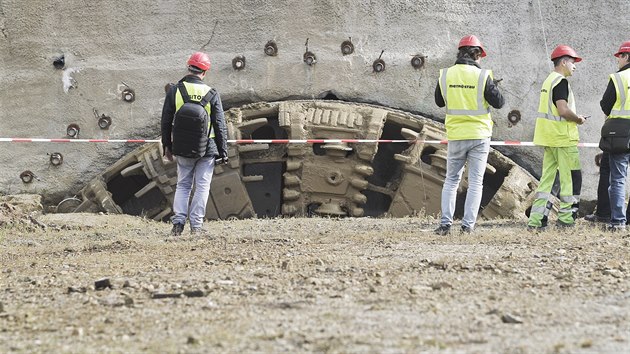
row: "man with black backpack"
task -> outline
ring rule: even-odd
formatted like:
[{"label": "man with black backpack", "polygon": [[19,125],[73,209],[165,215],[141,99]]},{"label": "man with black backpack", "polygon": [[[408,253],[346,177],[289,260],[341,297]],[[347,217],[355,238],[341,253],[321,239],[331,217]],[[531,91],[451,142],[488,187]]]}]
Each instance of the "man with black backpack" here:
[{"label": "man with black backpack", "polygon": [[[173,206],[172,228],[171,235],[178,236],[182,234],[187,219],[190,221],[191,235],[203,232],[202,226],[205,214],[215,162],[219,164],[227,163],[227,132],[221,100],[217,91],[205,84],[203,80],[211,65],[209,56],[202,52],[196,52],[187,60],[188,75],[168,89],[163,107],[161,122],[162,143],[166,159],[173,162],[173,155],[176,156],[177,170],[177,183]],[[190,196],[194,183],[195,191],[191,201]]]},{"label": "man with black backpack", "polygon": [[601,109],[608,116],[602,128],[599,148],[609,153],[610,185],[608,189],[611,213],[610,223],[606,228],[611,231],[625,231],[627,223],[625,205],[627,170],[630,163],[630,40],[622,43],[615,55],[619,70],[615,73],[610,75],[607,88],[600,102]]}]

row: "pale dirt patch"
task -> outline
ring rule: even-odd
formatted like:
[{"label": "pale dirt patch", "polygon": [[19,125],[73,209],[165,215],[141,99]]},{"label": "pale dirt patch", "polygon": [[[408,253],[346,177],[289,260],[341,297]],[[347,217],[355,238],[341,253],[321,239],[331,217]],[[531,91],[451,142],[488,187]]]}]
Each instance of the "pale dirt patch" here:
[{"label": "pale dirt patch", "polygon": [[[0,352],[84,353],[161,352],[294,352],[587,353],[630,353],[630,238],[625,234],[609,234],[582,221],[575,230],[531,234],[522,225],[511,222],[482,222],[475,236],[450,235],[445,237],[433,236],[434,220],[415,218],[391,219],[256,219],[207,223],[211,238],[185,236],[175,240],[169,237],[170,225],[135,217],[86,214],[50,214],[37,218],[47,228],[19,226],[0,228]],[[108,277],[112,287],[95,291],[95,281]]]}]

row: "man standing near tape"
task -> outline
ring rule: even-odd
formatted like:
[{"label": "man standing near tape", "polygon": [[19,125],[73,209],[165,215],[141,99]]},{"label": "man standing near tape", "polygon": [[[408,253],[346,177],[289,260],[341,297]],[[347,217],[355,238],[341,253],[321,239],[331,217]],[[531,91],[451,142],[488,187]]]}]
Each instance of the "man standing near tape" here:
[{"label": "man standing near tape", "polygon": [[504,105],[504,99],[493,80],[492,71],[480,68],[481,58],[487,55],[478,37],[469,34],[459,41],[457,59],[454,66],[440,70],[440,77],[435,92],[435,102],[440,107],[446,106],[446,117],[445,124],[448,142],[447,153],[447,170],[441,197],[441,208],[442,214],[440,224],[435,233],[439,235],[447,235],[450,231],[455,210],[457,189],[462,176],[465,163],[468,162],[468,188],[465,203],[461,231],[470,234],[474,229],[481,201],[483,186],[483,178],[489,153],[493,122],[491,118],[489,106],[499,109]]},{"label": "man standing near tape", "polygon": [[[596,207],[593,213],[585,216],[584,219],[590,222],[602,222],[610,224],[611,218],[611,208],[608,190],[610,185],[610,154],[607,152],[601,152],[595,156],[595,165],[599,168],[599,172]],[[606,104],[604,100],[600,101],[600,105],[607,116],[609,115],[616,98],[614,86],[613,86],[611,94],[612,94],[612,101]],[[628,214],[630,212],[630,208],[626,208],[626,224],[630,217]]]},{"label": "man standing near tape", "polygon": [[602,138],[600,142],[600,148],[609,154],[610,178],[609,194],[611,214],[610,223],[607,228],[612,231],[625,230],[626,226],[625,195],[625,186],[628,166],[630,159],[629,141],[630,135],[630,41],[623,42],[616,54],[619,71],[610,75],[608,86],[600,102],[601,109],[608,117],[602,129]]},{"label": "man standing near tape", "polygon": [[[165,157],[171,162],[176,155],[177,171],[177,183],[173,206],[172,229],[171,234],[176,237],[182,234],[187,219],[189,219],[192,234],[203,232],[202,226],[205,214],[215,162],[219,164],[227,162],[227,133],[221,99],[217,91],[205,84],[203,80],[211,65],[209,56],[202,52],[196,52],[187,60],[188,75],[168,89],[163,108],[161,122],[162,142]],[[194,184],[195,190],[191,201],[190,196]]]},{"label": "man standing near tape", "polygon": [[564,45],[559,45],[552,51],[551,58],[554,64],[554,69],[548,76],[541,87],[540,100],[534,135],[534,144],[544,147],[544,153],[541,179],[531,211],[528,224],[528,228],[532,230],[539,230],[547,227],[548,215],[553,203],[549,201],[554,182],[558,177],[560,184],[560,191],[559,195],[560,203],[557,225],[563,227],[569,227],[574,226],[577,215],[582,181],[581,166],[577,146],[579,139],[579,134],[577,125],[581,125],[586,121],[586,117],[577,114],[572,90],[566,78],[572,75],[576,68],[576,63],[582,60],[571,47]]}]

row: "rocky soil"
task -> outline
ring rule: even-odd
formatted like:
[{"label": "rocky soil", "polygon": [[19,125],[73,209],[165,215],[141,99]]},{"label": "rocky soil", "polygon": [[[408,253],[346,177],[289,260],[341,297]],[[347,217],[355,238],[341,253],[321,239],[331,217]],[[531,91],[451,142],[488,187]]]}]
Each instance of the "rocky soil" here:
[{"label": "rocky soil", "polygon": [[75,353],[323,352],[412,353],[630,353],[630,236],[607,233],[582,221],[573,231],[553,230],[539,234],[528,233],[522,223],[482,221],[475,235],[433,236],[434,220],[423,218],[385,219],[273,219],[210,222],[210,233],[202,237],[169,238],[170,225],[135,217],[86,214],[51,214],[35,217],[20,214],[22,219],[38,221],[4,223],[0,230],[0,352]]}]

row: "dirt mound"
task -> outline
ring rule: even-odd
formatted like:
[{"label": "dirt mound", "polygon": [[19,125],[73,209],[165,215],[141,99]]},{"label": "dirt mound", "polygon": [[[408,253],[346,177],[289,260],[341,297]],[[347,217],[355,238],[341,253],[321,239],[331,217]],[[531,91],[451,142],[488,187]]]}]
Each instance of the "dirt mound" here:
[{"label": "dirt mound", "polygon": [[23,194],[19,195],[0,196],[0,227],[15,226],[21,225],[33,227],[44,227],[46,226],[35,218],[42,214],[43,208],[41,202],[41,196],[37,195],[32,195]]}]

